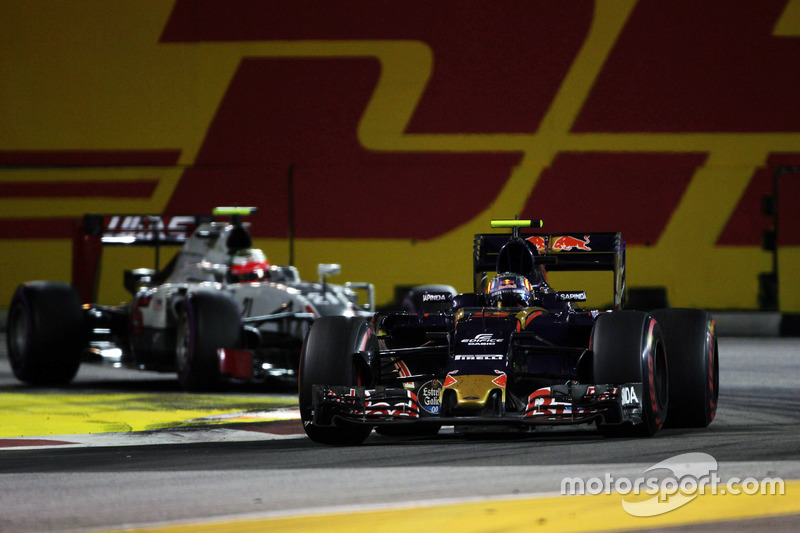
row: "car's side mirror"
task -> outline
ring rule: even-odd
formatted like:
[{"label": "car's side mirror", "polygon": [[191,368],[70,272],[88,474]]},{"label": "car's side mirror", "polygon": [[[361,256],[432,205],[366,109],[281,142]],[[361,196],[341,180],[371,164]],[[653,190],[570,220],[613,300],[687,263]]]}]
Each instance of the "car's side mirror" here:
[{"label": "car's side mirror", "polygon": [[341,264],[318,264],[318,274],[320,283],[324,283],[327,276],[337,275],[341,273]]},{"label": "car's side mirror", "polygon": [[144,268],[137,269],[124,271],[124,286],[129,293],[135,295],[139,287],[144,284],[150,283],[152,279],[157,273],[155,270]]}]

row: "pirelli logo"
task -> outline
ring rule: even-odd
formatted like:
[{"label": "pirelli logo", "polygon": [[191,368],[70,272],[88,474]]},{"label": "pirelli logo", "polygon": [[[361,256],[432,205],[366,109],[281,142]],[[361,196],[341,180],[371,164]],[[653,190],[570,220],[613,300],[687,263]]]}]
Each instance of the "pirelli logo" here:
[{"label": "pirelli logo", "polygon": [[457,354],[452,357],[456,361],[490,361],[503,360],[505,356],[501,354]]}]

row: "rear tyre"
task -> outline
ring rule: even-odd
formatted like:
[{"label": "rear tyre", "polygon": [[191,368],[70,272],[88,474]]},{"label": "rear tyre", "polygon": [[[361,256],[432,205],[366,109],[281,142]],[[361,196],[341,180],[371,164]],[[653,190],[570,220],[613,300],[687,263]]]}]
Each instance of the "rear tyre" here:
[{"label": "rear tyre", "polygon": [[708,312],[695,309],[660,309],[652,312],[652,316],[659,322],[664,336],[669,367],[669,417],[667,423],[667,427],[694,428],[702,428],[708,426],[715,417],[719,391],[719,373],[718,350],[713,320]]},{"label": "rear tyre", "polygon": [[79,368],[81,356],[88,343],[85,315],[80,297],[76,289],[69,284],[57,282],[29,282],[18,287],[9,308],[7,326],[7,348],[12,370],[19,380],[37,385],[61,385],[69,383],[75,376]]},{"label": "rear tyre", "polygon": [[602,384],[642,383],[642,422],[635,425],[629,423],[601,425],[597,426],[602,434],[609,437],[624,436],[654,436],[663,425],[667,415],[668,395],[668,382],[667,363],[664,340],[658,323],[648,313],[637,311],[616,311],[601,315],[596,321],[592,335],[591,348],[593,352],[593,363],[594,383]]},{"label": "rear tyre", "polygon": [[365,368],[357,363],[357,353],[363,351],[377,352],[379,348],[377,336],[367,320],[361,318],[337,316],[322,317],[314,322],[303,345],[300,362],[299,383],[299,408],[305,432],[315,442],[332,445],[355,445],[363,443],[372,431],[372,427],[339,420],[334,426],[318,426],[313,423],[313,385],[330,385],[361,386]]},{"label": "rear tyre", "polygon": [[227,293],[199,291],[188,294],[182,313],[179,315],[177,327],[176,364],[179,382],[184,389],[194,392],[205,392],[219,390],[222,386],[219,358],[217,351],[221,347],[235,348],[240,345],[242,327],[238,306]]}]

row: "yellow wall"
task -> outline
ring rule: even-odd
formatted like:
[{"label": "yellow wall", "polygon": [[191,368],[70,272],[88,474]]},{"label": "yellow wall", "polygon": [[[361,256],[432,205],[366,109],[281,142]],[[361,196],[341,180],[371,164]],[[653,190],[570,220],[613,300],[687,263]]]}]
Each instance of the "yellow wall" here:
[{"label": "yellow wall", "polygon": [[[699,168],[656,245],[628,247],[628,287],[666,285],[672,305],[712,308],[757,308],[757,274],[771,269],[771,256],[756,246],[717,246],[717,239],[735,210],[755,171],[765,165],[769,154],[800,151],[800,132],[712,133],[573,134],[570,129],[636,1],[597,1],[590,32],[538,131],[530,134],[405,134],[403,130],[436,61],[426,44],[416,41],[310,41],[250,42],[164,46],[157,42],[174,3],[170,0],[57,2],[30,0],[0,4],[0,151],[63,150],[180,149],[180,159],[175,167],[99,168],[0,168],[0,183],[138,180],[158,180],[158,186],[150,198],[54,197],[0,198],[0,218],[77,217],[89,212],[163,212],[185,166],[192,164],[229,81],[242,57],[375,56],[382,62],[381,80],[359,124],[358,136],[365,148],[377,151],[522,152],[522,160],[488,208],[441,237],[426,241],[390,239],[302,239],[296,243],[296,263],[304,278],[315,279],[317,262],[341,262],[344,274],[332,281],[371,281],[377,285],[379,304],[391,300],[394,286],[433,282],[449,283],[464,291],[470,290],[472,234],[488,231],[488,220],[520,213],[541,174],[559,151],[708,153],[705,165]],[[0,239],[0,306],[8,301],[16,284],[29,279],[70,279],[70,246],[68,239]],[[108,304],[124,300],[122,269],[150,265],[150,253],[142,250],[114,250],[106,254],[100,300]],[[790,246],[780,249],[781,309],[800,311],[800,247]],[[563,282],[562,289],[589,289],[592,304],[609,302],[610,281],[594,274]],[[787,37],[800,36],[797,3],[792,1],[774,32]],[[289,260],[286,239],[257,239],[274,264]]]}]

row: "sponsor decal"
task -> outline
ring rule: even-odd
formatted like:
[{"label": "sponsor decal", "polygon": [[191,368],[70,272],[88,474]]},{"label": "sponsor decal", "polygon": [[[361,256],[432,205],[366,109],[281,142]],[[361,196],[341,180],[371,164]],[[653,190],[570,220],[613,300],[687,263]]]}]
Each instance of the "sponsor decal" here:
[{"label": "sponsor decal", "polygon": [[633,386],[626,386],[621,388],[622,405],[625,406],[640,406],[640,401]]},{"label": "sponsor decal", "polygon": [[103,242],[112,243],[122,243],[138,241],[154,241],[158,240],[173,241],[184,241],[188,239],[195,227],[195,217],[188,215],[164,216],[120,215],[114,215],[104,219]]},{"label": "sponsor decal", "polygon": [[461,354],[457,355],[454,355],[454,360],[458,361],[463,360],[502,360],[505,356],[501,354]]},{"label": "sponsor decal", "polygon": [[546,249],[546,241],[544,237],[538,236],[532,236],[527,239],[527,241],[535,245],[537,249],[540,253],[544,253]]},{"label": "sponsor decal", "polygon": [[580,239],[567,235],[555,237],[550,246],[553,251],[568,251],[575,250],[590,251],[593,249],[588,246],[590,243],[590,237],[585,234],[584,239]]},{"label": "sponsor decal", "polygon": [[444,301],[448,300],[448,296],[444,294],[432,293],[424,293],[422,299],[423,302],[435,301],[436,302]]},{"label": "sponsor decal", "polygon": [[417,394],[419,407],[431,414],[439,414],[440,406],[440,399],[442,388],[442,383],[438,380],[433,380],[427,382],[420,387]]},{"label": "sponsor decal", "polygon": [[472,338],[464,339],[461,340],[462,343],[465,343],[469,346],[493,346],[503,341],[503,338],[493,338],[493,335],[490,333],[482,333],[484,334],[479,334]]},{"label": "sponsor decal", "polygon": [[530,236],[526,240],[536,246],[537,250],[541,253],[545,253],[548,249],[554,251],[569,251],[573,250],[592,251],[592,247],[589,247],[590,241],[590,235],[584,235],[583,239],[577,238],[570,235],[564,235],[558,236],[554,235],[549,237],[549,244],[547,238],[543,236]]},{"label": "sponsor decal", "polygon": [[586,291],[571,291],[569,292],[559,292],[556,294],[556,298],[561,301],[580,301],[582,302],[587,300]]}]

